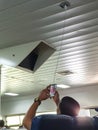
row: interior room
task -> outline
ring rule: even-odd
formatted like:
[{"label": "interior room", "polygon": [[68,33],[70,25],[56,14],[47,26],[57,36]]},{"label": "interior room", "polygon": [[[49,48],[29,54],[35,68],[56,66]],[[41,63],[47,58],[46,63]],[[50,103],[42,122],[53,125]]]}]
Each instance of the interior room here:
[{"label": "interior room", "polygon": [[[11,128],[16,129],[21,125],[25,114],[30,106],[34,101],[35,97],[39,95],[40,91],[42,90],[50,84],[57,84],[57,90],[60,95],[60,99],[64,96],[70,96],[76,99],[80,103],[81,109],[80,116],[91,116],[98,115],[98,63],[98,0],[33,0],[0,0],[0,118],[5,120],[6,124]],[[49,100],[43,101],[38,109],[37,114],[50,113],[56,113],[56,106],[52,99],[47,99]]]}]

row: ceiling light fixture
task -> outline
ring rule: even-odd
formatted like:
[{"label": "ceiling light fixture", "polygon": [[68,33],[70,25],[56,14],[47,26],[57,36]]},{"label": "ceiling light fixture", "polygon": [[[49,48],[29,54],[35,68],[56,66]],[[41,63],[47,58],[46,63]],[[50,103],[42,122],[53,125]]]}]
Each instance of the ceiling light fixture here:
[{"label": "ceiling light fixture", "polygon": [[66,9],[64,10],[68,9],[69,6],[70,8],[70,3],[68,1],[64,1],[62,2],[61,2],[59,6],[64,9]]},{"label": "ceiling light fixture", "polygon": [[2,120],[2,116],[0,114],[0,120]]},{"label": "ceiling light fixture", "polygon": [[57,88],[65,88],[63,89],[67,88],[70,88],[70,86],[62,84],[57,84]]},{"label": "ceiling light fixture", "polygon": [[14,96],[18,96],[20,94],[12,93],[4,93],[4,95]]}]

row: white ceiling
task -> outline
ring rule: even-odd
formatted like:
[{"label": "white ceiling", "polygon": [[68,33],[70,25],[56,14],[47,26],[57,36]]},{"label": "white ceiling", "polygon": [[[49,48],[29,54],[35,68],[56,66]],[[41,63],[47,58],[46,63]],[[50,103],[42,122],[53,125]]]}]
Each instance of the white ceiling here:
[{"label": "white ceiling", "polygon": [[[22,69],[5,66],[1,66],[1,92],[3,97],[4,92],[12,92],[19,93],[21,97],[37,93],[51,83],[56,83],[60,84],[62,83],[70,86],[70,88],[65,90],[58,90],[63,94],[70,94],[79,100],[82,105],[93,106],[98,106],[98,101],[95,100],[98,99],[98,67],[97,69],[98,63],[98,0],[68,0],[71,6],[66,10],[59,6],[62,1],[63,0],[9,0],[0,0],[0,49],[3,49],[9,47],[37,41],[42,40],[46,41],[48,44],[53,46],[56,50],[54,54],[34,73],[29,71],[22,70]],[[62,71],[71,71],[72,73],[68,75],[61,75],[57,73]],[[21,51],[20,55],[23,52]],[[74,93],[73,91],[74,88]]]}]

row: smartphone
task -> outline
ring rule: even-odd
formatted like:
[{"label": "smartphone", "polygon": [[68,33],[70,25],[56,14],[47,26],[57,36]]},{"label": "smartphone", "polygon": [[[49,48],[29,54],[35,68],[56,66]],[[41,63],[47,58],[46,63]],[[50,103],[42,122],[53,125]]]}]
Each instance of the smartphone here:
[{"label": "smartphone", "polygon": [[51,84],[50,89],[50,98],[52,98],[55,94],[57,86],[56,84]]}]

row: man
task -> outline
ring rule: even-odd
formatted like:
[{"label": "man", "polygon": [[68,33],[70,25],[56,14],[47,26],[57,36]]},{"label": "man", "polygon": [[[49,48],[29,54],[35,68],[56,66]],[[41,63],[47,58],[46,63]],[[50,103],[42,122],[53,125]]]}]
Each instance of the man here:
[{"label": "man", "polygon": [[4,130],[5,129],[4,124],[4,120],[0,120],[0,130]]},{"label": "man", "polygon": [[[72,98],[67,96],[67,97],[62,98],[61,102],[59,98],[59,94],[56,90],[56,92],[53,98],[53,99],[57,106],[57,114],[63,114],[73,116],[77,116],[79,112],[80,108],[80,106],[78,102]],[[48,86],[48,87],[41,91],[41,92],[38,97],[39,98],[35,98],[34,103],[32,104],[24,118],[23,123],[23,124],[28,130],[32,129],[31,128],[32,119],[34,118],[39,105],[40,105],[42,101],[47,99],[50,98],[50,92],[49,87],[51,86]]]}]

